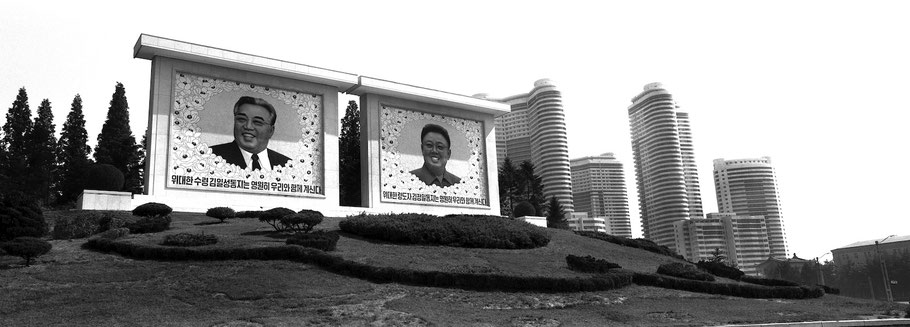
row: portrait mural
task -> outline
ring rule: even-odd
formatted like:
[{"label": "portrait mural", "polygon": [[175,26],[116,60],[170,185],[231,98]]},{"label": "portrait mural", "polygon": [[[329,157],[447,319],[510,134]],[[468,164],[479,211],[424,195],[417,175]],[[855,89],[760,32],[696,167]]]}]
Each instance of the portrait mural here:
[{"label": "portrait mural", "polygon": [[173,109],[171,113],[168,161],[168,187],[218,191],[299,196],[324,196],[323,163],[323,99],[321,95],[178,72],[175,80]]},{"label": "portrait mural", "polygon": [[381,200],[387,202],[476,207],[489,207],[483,126],[482,122],[381,105],[380,122],[380,142]]}]

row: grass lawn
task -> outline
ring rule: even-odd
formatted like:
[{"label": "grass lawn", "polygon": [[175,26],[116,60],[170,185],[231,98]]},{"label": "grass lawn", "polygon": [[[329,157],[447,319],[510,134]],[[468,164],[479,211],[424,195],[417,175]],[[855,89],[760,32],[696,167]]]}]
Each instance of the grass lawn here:
[{"label": "grass lawn", "polygon": [[[30,267],[23,267],[19,258],[0,256],[0,326],[89,326],[364,326],[369,325],[450,326],[694,326],[747,323],[858,319],[908,309],[883,303],[830,295],[808,300],[748,299],[686,292],[634,285],[613,291],[553,294],[488,292],[374,283],[331,273],[314,266],[284,261],[159,262],[137,260],[84,250],[84,240],[53,240],[54,249]],[[335,255],[373,265],[419,269],[534,276],[586,276],[566,268],[565,255],[590,255],[620,264],[624,269],[654,272],[659,264],[677,259],[574,235],[570,232],[553,230],[549,246],[528,250],[502,250],[398,245],[341,235]],[[220,242],[206,247],[252,247],[284,244],[284,238],[271,232],[272,227],[255,219],[234,219],[222,224],[201,214],[175,213],[171,230],[162,233],[128,236],[125,241],[158,245],[166,234],[183,232],[217,234]],[[336,229],[340,218],[328,218],[317,229]],[[66,212],[50,212],[48,221]]]}]

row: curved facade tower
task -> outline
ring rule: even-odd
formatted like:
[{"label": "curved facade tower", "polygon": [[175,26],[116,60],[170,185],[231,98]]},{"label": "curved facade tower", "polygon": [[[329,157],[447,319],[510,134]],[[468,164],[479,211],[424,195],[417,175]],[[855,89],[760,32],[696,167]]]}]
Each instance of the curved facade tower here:
[{"label": "curved facade tower", "polygon": [[771,157],[736,159],[730,160],[714,159],[714,178],[718,207],[721,213],[734,213],[738,215],[763,216],[766,222],[771,257],[782,259],[786,259],[788,250],[775,171],[771,164]]},{"label": "curved facade tower", "polygon": [[633,99],[628,109],[630,124],[640,210],[644,237],[681,253],[686,249],[676,249],[674,223],[691,218],[704,218],[691,135],[687,113],[678,111],[678,107],[669,92],[659,83],[652,83],[645,86],[643,91]]},{"label": "curved facade tower", "polygon": [[560,94],[552,80],[542,79],[535,82],[531,92],[512,96],[501,99],[487,99],[511,104],[511,113],[496,118],[497,157],[500,165],[507,156],[516,166],[523,161],[530,161],[535,167],[535,171],[542,179],[544,186],[544,195],[547,199],[552,196],[556,197],[564,208],[567,217],[573,212],[571,172],[564,110]]}]

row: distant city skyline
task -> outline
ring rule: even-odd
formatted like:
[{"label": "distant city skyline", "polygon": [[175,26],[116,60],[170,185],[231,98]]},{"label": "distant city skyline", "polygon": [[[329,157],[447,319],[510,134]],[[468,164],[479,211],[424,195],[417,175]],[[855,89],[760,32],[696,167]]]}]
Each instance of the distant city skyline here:
[{"label": "distant city skyline", "polygon": [[[150,62],[132,58],[132,47],[142,33],[467,95],[485,92],[493,98],[528,92],[530,82],[546,77],[556,82],[562,95],[570,159],[612,152],[626,166],[633,236],[641,237],[627,109],[631,98],[645,84],[658,81],[670,89],[682,110],[689,113],[704,208],[708,212],[717,209],[711,174],[713,158],[773,157],[790,251],[806,258],[831,259],[829,251],[852,243],[910,232],[910,219],[901,216],[901,204],[909,197],[910,171],[898,168],[909,159],[905,127],[910,115],[894,97],[910,89],[910,44],[901,41],[910,27],[910,3],[899,1],[845,2],[834,1],[766,2],[703,1],[603,2],[561,4],[464,1],[454,4],[352,1],[341,3],[284,3],[264,1],[255,5],[266,10],[268,25],[257,28],[226,22],[240,8],[249,8],[250,3],[226,1],[217,3],[162,0],[150,5],[139,3],[89,3],[58,1],[2,2],[0,10],[9,14],[0,21],[0,77],[0,110],[9,108],[20,87],[26,87],[33,113],[44,97],[51,101],[58,130],[76,93],[82,96],[90,143],[93,147],[117,81],[124,83],[131,108],[131,128],[139,140],[147,125]],[[843,177],[845,166],[855,170],[850,178]],[[342,95],[340,104],[357,97]]]}]

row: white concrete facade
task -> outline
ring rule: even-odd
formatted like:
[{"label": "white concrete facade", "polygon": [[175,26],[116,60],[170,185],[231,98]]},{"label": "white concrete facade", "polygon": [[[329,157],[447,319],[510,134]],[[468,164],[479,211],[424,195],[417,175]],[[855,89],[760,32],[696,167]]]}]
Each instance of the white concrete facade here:
[{"label": "white concrete facade", "polygon": [[747,274],[758,275],[757,265],[769,258],[770,252],[768,230],[764,218],[760,216],[744,216],[726,213],[709,213],[707,218],[679,221],[675,223],[677,248],[686,249],[678,252],[691,261],[710,260],[713,256],[714,251],[718,250],[727,257],[727,263],[734,264]]},{"label": "white concrete facade", "polygon": [[571,167],[573,194],[573,202],[577,212],[586,212],[589,216],[602,218],[608,232],[613,235],[631,237],[631,224],[628,201],[622,163],[611,153],[605,153],[598,156],[593,156],[571,159]]}]

